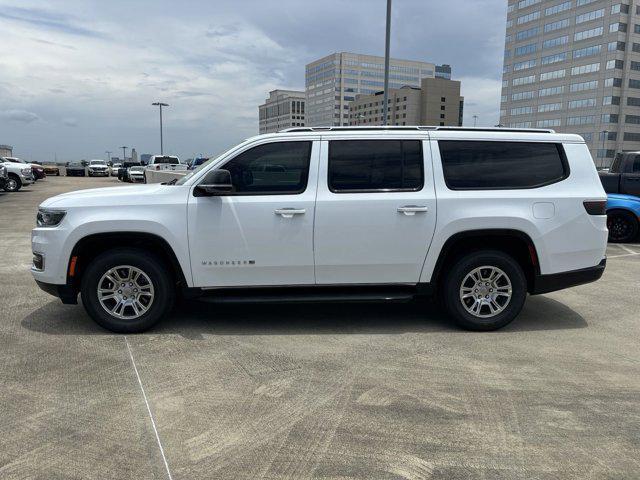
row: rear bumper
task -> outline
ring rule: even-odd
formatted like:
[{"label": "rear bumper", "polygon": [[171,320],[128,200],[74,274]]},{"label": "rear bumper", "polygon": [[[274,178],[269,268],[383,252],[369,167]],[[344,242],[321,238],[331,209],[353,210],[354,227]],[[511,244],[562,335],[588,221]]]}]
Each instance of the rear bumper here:
[{"label": "rear bumper", "polygon": [[547,293],[563,289],[596,281],[603,275],[606,265],[606,257],[598,265],[582,269],[546,275],[535,275],[531,294],[540,294]]},{"label": "rear bumper", "polygon": [[69,285],[63,285],[53,284],[42,282],[38,280],[35,280],[39,288],[45,292],[51,295],[59,298],[65,304],[78,304],[77,300],[78,292],[73,286]]}]

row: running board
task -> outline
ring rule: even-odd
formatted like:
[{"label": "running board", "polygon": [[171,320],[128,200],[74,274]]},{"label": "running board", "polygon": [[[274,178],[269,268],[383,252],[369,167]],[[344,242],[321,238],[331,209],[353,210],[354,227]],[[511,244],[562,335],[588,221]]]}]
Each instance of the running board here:
[{"label": "running board", "polygon": [[392,287],[384,288],[376,287],[372,288],[352,287],[336,288],[311,287],[305,288],[293,287],[288,288],[284,287],[263,289],[214,289],[205,291],[198,299],[205,302],[222,304],[241,303],[288,303],[349,302],[411,302],[418,293],[416,287],[403,287],[396,288]]}]

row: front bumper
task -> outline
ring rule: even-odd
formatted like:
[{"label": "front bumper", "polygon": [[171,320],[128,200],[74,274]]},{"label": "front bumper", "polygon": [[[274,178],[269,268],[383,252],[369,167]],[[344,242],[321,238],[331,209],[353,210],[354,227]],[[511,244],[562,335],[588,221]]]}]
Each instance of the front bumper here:
[{"label": "front bumper", "polygon": [[596,281],[603,275],[606,265],[606,257],[596,266],[576,270],[545,275],[535,275],[533,285],[530,294],[542,294],[551,292]]},{"label": "front bumper", "polygon": [[29,185],[35,182],[35,178],[31,175],[20,175],[20,179],[23,185]]},{"label": "front bumper", "polygon": [[88,173],[93,176],[109,176],[109,174],[108,170],[90,170],[92,169],[88,170]]},{"label": "front bumper", "polygon": [[38,280],[35,280],[39,288],[47,293],[51,295],[59,298],[65,304],[77,304],[78,291],[74,287],[70,285],[62,285],[46,283]]}]

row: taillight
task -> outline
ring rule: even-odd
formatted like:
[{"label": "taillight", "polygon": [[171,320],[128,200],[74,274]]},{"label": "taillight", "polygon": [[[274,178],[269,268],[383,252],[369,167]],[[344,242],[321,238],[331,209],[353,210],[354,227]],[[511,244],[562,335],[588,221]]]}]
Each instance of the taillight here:
[{"label": "taillight", "polygon": [[606,201],[584,201],[583,204],[585,209],[589,215],[606,215]]}]

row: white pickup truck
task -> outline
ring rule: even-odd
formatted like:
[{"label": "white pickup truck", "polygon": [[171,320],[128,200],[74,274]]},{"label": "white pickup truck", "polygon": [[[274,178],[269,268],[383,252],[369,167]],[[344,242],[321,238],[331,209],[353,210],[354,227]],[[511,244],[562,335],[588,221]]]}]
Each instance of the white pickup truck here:
[{"label": "white pickup truck", "polygon": [[465,328],[488,331],[506,325],[520,313],[527,295],[543,293],[597,280],[604,273],[607,236],[606,197],[583,137],[540,130],[433,127],[360,128],[338,127],[316,128],[305,127],[251,138],[179,179],[163,184],[82,190],[53,197],[40,204],[36,228],[32,231],[33,275],[42,289],[61,298],[64,303],[76,303],[79,292],[89,316],[105,327],[117,332],[135,332],[149,328],[170,312],[176,295],[199,296],[213,302],[334,301],[407,301],[431,295],[439,296],[448,314]]},{"label": "white pickup truck", "polygon": [[177,156],[167,155],[153,155],[150,159],[149,163],[146,167],[147,170],[156,170],[158,171],[163,170],[182,171],[186,171],[189,167],[185,164],[181,163]]}]

